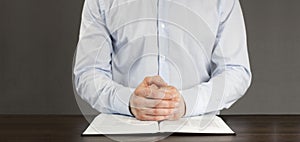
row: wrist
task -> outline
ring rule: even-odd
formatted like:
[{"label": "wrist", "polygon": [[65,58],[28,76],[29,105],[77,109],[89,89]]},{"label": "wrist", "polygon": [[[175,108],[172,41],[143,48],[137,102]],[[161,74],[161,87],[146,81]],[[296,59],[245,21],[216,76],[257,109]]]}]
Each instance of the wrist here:
[{"label": "wrist", "polygon": [[133,94],[132,94],[129,100],[129,104],[128,108],[130,113],[134,118],[135,116],[135,115],[133,111],[135,110],[132,110],[131,104],[133,104],[131,102]]}]

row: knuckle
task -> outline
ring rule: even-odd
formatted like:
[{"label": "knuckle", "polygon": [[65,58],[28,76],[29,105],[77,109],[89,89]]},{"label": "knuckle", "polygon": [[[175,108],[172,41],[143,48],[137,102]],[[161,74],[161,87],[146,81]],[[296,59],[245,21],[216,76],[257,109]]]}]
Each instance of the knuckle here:
[{"label": "knuckle", "polygon": [[141,101],[136,101],[136,103],[135,104],[138,109],[142,110],[143,108],[144,106],[145,108],[145,104]]},{"label": "knuckle", "polygon": [[164,110],[162,114],[164,115],[168,115],[169,114],[169,110]]},{"label": "knuckle", "polygon": [[169,102],[168,105],[168,107],[172,108],[176,106],[175,105],[173,102]]},{"label": "knuckle", "polygon": [[155,116],[155,119],[158,121],[163,120],[165,118],[162,116]]},{"label": "knuckle", "polygon": [[154,107],[155,107],[159,108],[164,107],[163,101],[159,102],[160,101],[156,102]]},{"label": "knuckle", "polygon": [[143,93],[148,95],[149,94],[152,92],[150,88],[143,88],[142,91],[143,89]]},{"label": "knuckle", "polygon": [[137,105],[136,100],[132,100],[132,102],[130,104],[131,107],[135,108]]},{"label": "knuckle", "polygon": [[154,79],[159,79],[160,81],[161,77],[158,75],[153,76]]},{"label": "knuckle", "polygon": [[140,102],[141,101],[137,101],[139,100],[135,97],[135,99],[134,97],[132,102],[133,104],[131,105],[135,106],[138,106]]},{"label": "knuckle", "polygon": [[150,76],[146,76],[144,79],[145,82],[149,82],[151,79],[151,77]]},{"label": "knuckle", "polygon": [[171,109],[170,112],[170,114],[175,114],[176,112],[176,110],[175,109]]},{"label": "knuckle", "polygon": [[134,91],[134,95],[136,95],[141,94],[142,88],[140,87],[136,88]]},{"label": "knuckle", "polygon": [[141,115],[138,115],[138,119],[143,120],[145,119],[145,116]]},{"label": "knuckle", "polygon": [[168,105],[166,101],[162,101],[159,105],[161,107],[168,107]]},{"label": "knuckle", "polygon": [[170,110],[166,110],[165,113],[166,114],[171,114],[172,113],[172,109],[168,109]]},{"label": "knuckle", "polygon": [[169,87],[171,90],[176,89],[175,87],[170,85]]},{"label": "knuckle", "polygon": [[142,103],[144,104],[143,105],[147,107],[152,107],[152,103],[150,101],[146,101]]},{"label": "knuckle", "polygon": [[151,106],[154,107],[158,107],[160,104],[161,103],[157,100],[153,101]]},{"label": "knuckle", "polygon": [[138,96],[146,96],[150,94],[150,90],[146,88],[140,88],[137,93]]},{"label": "knuckle", "polygon": [[170,86],[170,90],[174,93],[177,92],[177,88],[173,86]]},{"label": "knuckle", "polygon": [[153,109],[153,111],[152,111],[154,115],[157,115],[159,113],[158,109]]}]

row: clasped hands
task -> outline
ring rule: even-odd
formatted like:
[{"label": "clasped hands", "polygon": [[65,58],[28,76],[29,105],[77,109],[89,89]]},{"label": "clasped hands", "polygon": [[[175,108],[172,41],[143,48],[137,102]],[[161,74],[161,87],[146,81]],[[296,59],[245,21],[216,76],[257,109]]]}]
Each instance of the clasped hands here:
[{"label": "clasped hands", "polygon": [[175,87],[169,85],[159,76],[154,76],[152,77],[146,77],[143,81],[135,90],[130,99],[130,107],[131,112],[138,120],[151,121],[173,120],[177,120],[182,117],[185,113],[185,103],[183,98],[179,92]]}]

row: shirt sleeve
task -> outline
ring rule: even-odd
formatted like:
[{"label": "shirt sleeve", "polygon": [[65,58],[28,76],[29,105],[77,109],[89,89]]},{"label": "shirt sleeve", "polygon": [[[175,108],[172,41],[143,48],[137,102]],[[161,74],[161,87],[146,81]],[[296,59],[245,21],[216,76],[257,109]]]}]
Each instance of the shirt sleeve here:
[{"label": "shirt sleeve", "polygon": [[218,32],[213,51],[212,50],[211,67],[212,72],[210,80],[188,89],[181,91],[183,97],[186,103],[186,116],[192,116],[199,115],[207,113],[216,112],[225,108],[228,108],[241,97],[243,96],[250,85],[251,81],[251,74],[248,56],[246,37],[246,33],[244,21],[242,12],[239,1],[235,0],[223,1],[221,0],[220,10],[221,8],[220,17],[220,23]]},{"label": "shirt sleeve", "polygon": [[96,0],[86,0],[83,8],[81,25],[80,30],[79,41],[77,47],[76,55],[73,70],[73,80],[74,86],[78,95],[84,100],[88,102],[92,107],[100,112],[105,113],[118,113],[126,115],[131,115],[128,108],[129,104],[129,100],[131,95],[132,89],[121,85],[117,83],[112,80],[111,67],[112,41],[111,41],[109,32],[105,24],[105,20],[104,1]]}]

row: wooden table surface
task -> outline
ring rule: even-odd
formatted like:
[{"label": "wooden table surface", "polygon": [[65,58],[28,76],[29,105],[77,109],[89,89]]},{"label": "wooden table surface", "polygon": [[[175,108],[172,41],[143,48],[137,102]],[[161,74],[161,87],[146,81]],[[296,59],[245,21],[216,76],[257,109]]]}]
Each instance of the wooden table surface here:
[{"label": "wooden table surface", "polygon": [[[81,136],[81,134],[88,125],[88,123],[83,116],[55,115],[0,115],[0,142],[73,142],[88,142],[111,141],[111,139],[104,136]],[[200,142],[300,142],[300,116],[285,116],[281,115],[271,116],[257,116],[253,115],[237,116],[233,115],[233,116],[228,115],[226,116],[221,116],[225,121],[237,134],[235,135],[224,136],[202,135],[183,136],[173,135],[162,140],[164,142],[191,142],[195,141]]]}]

